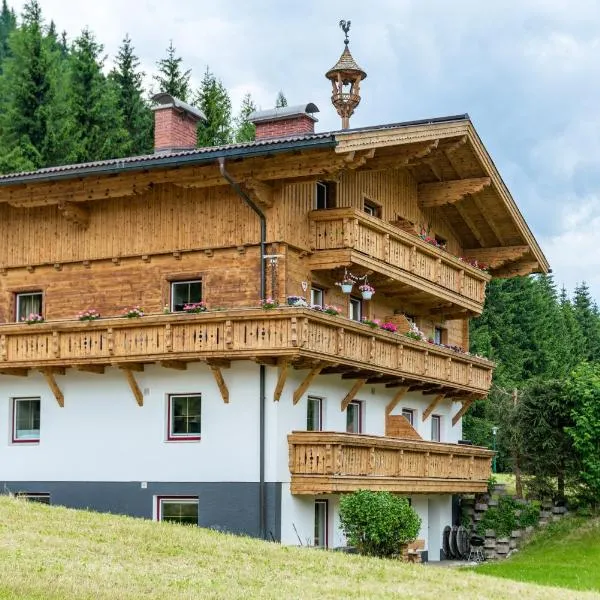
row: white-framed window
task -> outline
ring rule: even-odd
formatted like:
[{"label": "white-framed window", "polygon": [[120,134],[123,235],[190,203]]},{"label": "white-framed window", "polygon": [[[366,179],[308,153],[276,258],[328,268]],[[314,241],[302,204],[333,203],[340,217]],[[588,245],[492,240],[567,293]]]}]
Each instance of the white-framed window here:
[{"label": "white-framed window", "polygon": [[362,300],[358,298],[354,297],[349,297],[349,318],[356,321],[362,321]]},{"label": "white-framed window", "polygon": [[41,403],[40,398],[13,398],[12,405],[13,426],[12,427],[12,443],[36,443],[40,441],[40,413]]},{"label": "white-framed window", "polygon": [[405,417],[412,427],[413,425],[414,427],[415,415],[415,410],[413,409],[403,408],[402,411],[402,416]]},{"label": "white-framed window", "polygon": [[335,206],[335,183],[326,181],[316,181],[314,209],[317,210],[322,210],[332,208]]},{"label": "white-framed window", "polygon": [[346,432],[351,433],[363,433],[363,406],[361,401],[353,401],[348,404],[346,411]]},{"label": "white-framed window", "polygon": [[328,541],[328,521],[329,519],[328,500],[315,500],[314,536],[314,546],[316,547],[327,548],[329,544]]},{"label": "white-framed window", "polygon": [[310,302],[312,306],[319,306],[324,307],[324,290],[320,288],[315,287],[311,287],[310,298]]},{"label": "white-framed window", "polygon": [[43,292],[24,292],[16,294],[15,311],[16,309],[15,320],[18,322],[25,321],[32,315],[43,315]]},{"label": "white-framed window", "polygon": [[366,198],[365,198],[363,202],[363,211],[367,214],[371,216],[377,217],[381,217],[381,207],[376,203]]},{"label": "white-framed window", "polygon": [[29,492],[23,491],[19,491],[14,495],[18,498],[24,499],[28,501],[46,504],[50,504],[50,494],[48,493]]},{"label": "white-framed window", "polygon": [[190,496],[158,496],[156,499],[157,504],[156,515],[158,521],[165,521],[187,525],[198,526],[198,497]]},{"label": "white-framed window", "polygon": [[434,327],[433,337],[434,343],[439,344],[447,343],[446,342],[446,331],[444,328],[435,326],[437,327]]},{"label": "white-framed window", "polygon": [[200,440],[201,432],[201,394],[174,394],[168,396],[167,417],[167,438],[169,441],[192,440]]},{"label": "white-framed window", "polygon": [[175,281],[171,282],[171,302],[170,308],[171,312],[179,312],[183,311],[186,304],[198,303],[202,301],[202,281],[197,279],[198,280],[180,281]]},{"label": "white-framed window", "polygon": [[441,442],[441,417],[438,415],[431,415],[431,441]]},{"label": "white-framed window", "polygon": [[322,398],[308,396],[307,403],[307,431],[322,431],[322,408],[323,402]]}]

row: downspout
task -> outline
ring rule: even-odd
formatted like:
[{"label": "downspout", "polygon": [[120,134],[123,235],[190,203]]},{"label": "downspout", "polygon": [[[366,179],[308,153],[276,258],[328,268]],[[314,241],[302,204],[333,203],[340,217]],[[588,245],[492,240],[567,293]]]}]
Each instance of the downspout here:
[{"label": "downspout", "polygon": [[[259,490],[259,532],[262,539],[266,539],[266,516],[265,471],[265,448],[266,444],[265,435],[266,391],[266,366],[261,364],[259,368]],[[266,300],[266,271],[265,267],[266,241],[266,217],[260,208],[252,201],[239,184],[231,176],[225,168],[225,158],[221,156],[218,160],[220,172],[222,176],[241,199],[256,213],[260,220],[260,294],[261,300]]]}]

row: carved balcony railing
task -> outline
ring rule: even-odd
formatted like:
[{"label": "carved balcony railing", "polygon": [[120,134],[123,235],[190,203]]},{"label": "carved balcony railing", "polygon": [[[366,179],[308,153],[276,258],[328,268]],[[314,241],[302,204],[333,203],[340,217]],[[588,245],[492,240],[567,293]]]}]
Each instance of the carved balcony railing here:
[{"label": "carved balcony railing", "polygon": [[293,494],[313,494],[347,492],[363,489],[401,493],[474,493],[487,491],[488,480],[491,474],[492,451],[479,447],[357,434],[326,432],[293,432],[288,435],[291,490]]},{"label": "carved balcony railing", "polygon": [[311,268],[318,270],[327,270],[343,265],[357,265],[380,275],[388,281],[395,281],[399,290],[409,288],[423,292],[422,303],[448,303],[449,314],[466,310],[473,314],[482,313],[486,284],[491,278],[489,274],[426,242],[418,237],[354,208],[341,208],[311,212],[311,249],[315,252],[310,260]]},{"label": "carved balcony railing", "polygon": [[332,316],[304,308],[287,307],[270,310],[256,309],[242,309],[190,314],[147,315],[141,318],[110,318],[93,321],[49,321],[37,324],[0,324],[0,373],[32,368],[69,367],[98,364],[107,366],[128,363],[147,363],[168,361],[235,360],[246,359],[275,361],[281,358],[299,369],[321,365],[326,373],[326,367],[377,375],[385,375],[388,382],[394,378],[415,383],[431,383],[462,394],[485,395],[490,387],[493,364],[487,360],[380,330],[373,330],[364,325],[339,316]]}]

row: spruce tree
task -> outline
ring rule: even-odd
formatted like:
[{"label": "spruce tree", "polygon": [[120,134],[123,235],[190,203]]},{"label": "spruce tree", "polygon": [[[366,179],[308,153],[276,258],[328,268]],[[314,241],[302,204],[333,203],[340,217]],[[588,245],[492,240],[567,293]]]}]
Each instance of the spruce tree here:
[{"label": "spruce tree", "polygon": [[110,74],[110,80],[114,84],[117,98],[117,104],[123,118],[123,124],[128,133],[131,145],[129,149],[130,153],[137,155],[151,152],[153,147],[152,132],[153,119],[151,110],[144,100],[143,79],[145,74],[139,70],[139,60],[135,54],[131,39],[126,35],[116,57],[114,67]]},{"label": "spruce tree", "polygon": [[182,72],[182,66],[183,58],[176,56],[176,50],[171,41],[167,49],[167,54],[165,58],[158,61],[157,64],[159,72],[154,78],[158,85],[158,92],[165,92],[182,101],[187,101],[189,93],[189,82],[191,69]]},{"label": "spruce tree", "polygon": [[240,111],[238,116],[235,121],[235,142],[247,142],[255,140],[256,126],[248,120],[249,115],[255,111],[256,111],[256,106],[253,101],[249,93],[243,97]]},{"label": "spruce tree", "polygon": [[89,30],[85,29],[73,44],[71,51],[69,77],[69,114],[70,148],[67,158],[69,162],[81,162],[126,156],[129,150],[130,143],[118,105],[118,100],[114,85],[109,84],[102,71],[103,63],[101,56],[103,49]]},{"label": "spruce tree", "polygon": [[49,164],[52,152],[50,130],[57,125],[52,122],[52,107],[55,98],[56,54],[52,49],[51,41],[45,36],[41,9],[37,0],[30,0],[24,7],[21,26],[10,36],[10,52],[4,63],[4,68],[0,84],[3,102],[1,119],[2,147],[5,151],[0,158],[0,169],[4,172],[35,169]]},{"label": "spruce tree", "polygon": [[196,105],[200,108],[206,117],[206,122],[198,123],[198,147],[222,145],[230,143],[232,138],[231,115],[231,102],[227,91],[221,81],[216,79],[215,75],[207,67],[195,100]]},{"label": "spruce tree", "polygon": [[277,95],[276,100],[275,106],[276,108],[280,108],[287,107],[288,103],[286,98],[282,90],[280,90]]},{"label": "spruce tree", "polygon": [[584,345],[582,349],[582,354],[584,359],[590,361],[600,361],[600,317],[591,297],[587,284],[583,282],[575,288],[573,302],[573,312],[576,320],[579,325],[583,339]]},{"label": "spruce tree", "polygon": [[2,71],[2,62],[8,57],[10,53],[9,38],[11,34],[16,28],[16,16],[14,10],[9,7],[6,0],[2,0],[2,7],[0,11],[0,74]]}]

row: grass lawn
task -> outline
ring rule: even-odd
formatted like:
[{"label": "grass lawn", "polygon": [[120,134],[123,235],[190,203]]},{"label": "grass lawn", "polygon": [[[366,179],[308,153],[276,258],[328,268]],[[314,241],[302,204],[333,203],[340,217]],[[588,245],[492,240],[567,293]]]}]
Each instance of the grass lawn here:
[{"label": "grass lawn", "polygon": [[541,599],[599,598],[596,594],[560,590],[488,577],[461,570],[402,564],[396,561],[375,559],[303,548],[292,548],[196,528],[41,505],[0,495],[0,599],[55,600],[185,599],[240,598],[315,599],[352,598],[487,599],[514,598]]},{"label": "grass lawn", "polygon": [[600,519],[590,520],[574,517],[570,517],[562,521],[549,525],[546,530],[539,532],[529,545],[506,561],[485,564],[475,569],[477,573],[518,581],[533,582],[550,586],[556,586],[578,590],[594,590],[600,593]]}]

